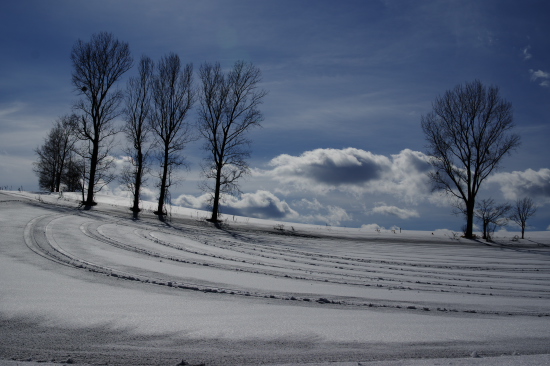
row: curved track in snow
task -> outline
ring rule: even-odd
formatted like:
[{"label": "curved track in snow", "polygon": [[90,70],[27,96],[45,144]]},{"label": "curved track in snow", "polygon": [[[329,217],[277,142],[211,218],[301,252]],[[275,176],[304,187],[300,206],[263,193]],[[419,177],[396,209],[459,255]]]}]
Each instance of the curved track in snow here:
[{"label": "curved track in snow", "polygon": [[36,217],[25,227],[25,243],[36,253],[58,263],[123,279],[172,287],[187,291],[191,290],[215,293],[221,296],[240,296],[284,300],[308,306],[357,307],[382,307],[405,311],[427,311],[544,316],[550,316],[550,249],[547,245],[517,246],[500,246],[443,237],[411,237],[405,233],[362,233],[357,230],[332,232],[321,228],[306,228],[287,231],[249,225],[224,225],[218,227],[196,220],[177,218],[166,224],[147,217],[137,221],[129,220],[122,210],[100,211],[72,211]]}]

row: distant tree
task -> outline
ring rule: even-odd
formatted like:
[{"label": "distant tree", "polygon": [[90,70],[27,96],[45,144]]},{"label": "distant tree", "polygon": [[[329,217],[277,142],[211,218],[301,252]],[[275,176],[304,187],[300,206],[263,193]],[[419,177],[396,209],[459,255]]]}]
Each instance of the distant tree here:
[{"label": "distant tree", "polygon": [[62,177],[61,183],[65,185],[66,191],[71,192],[83,191],[84,187],[83,185],[82,178],[84,168],[82,160],[77,158],[73,152],[71,156],[67,162],[65,172]]},{"label": "distant tree", "polygon": [[257,88],[261,80],[261,71],[251,63],[237,61],[232,70],[224,74],[219,63],[213,65],[206,63],[200,67],[200,76],[202,83],[199,94],[198,128],[205,141],[204,149],[208,154],[204,161],[203,168],[203,174],[205,178],[214,180],[214,186],[209,186],[207,180],[202,188],[211,193],[212,212],[211,221],[217,222],[219,214],[219,203],[223,194],[239,193],[237,180],[249,172],[249,167],[246,161],[250,154],[249,147],[250,141],[246,135],[251,128],[259,126],[264,117],[258,108],[267,92]]},{"label": "distant tree", "polygon": [[499,97],[499,88],[492,86],[487,88],[480,81],[476,80],[470,83],[459,85],[437,98],[433,104],[433,111],[422,117],[421,124],[427,140],[432,166],[436,169],[429,174],[435,189],[441,189],[457,199],[457,208],[466,216],[465,238],[472,238],[475,200],[481,184],[499,165],[503,157],[519,146],[520,136],[508,132],[514,127],[513,121],[512,104]]},{"label": "distant tree", "polygon": [[34,164],[34,170],[39,178],[39,186],[43,189],[53,192],[59,192],[67,169],[67,164],[73,153],[73,149],[77,139],[75,133],[75,128],[78,117],[75,115],[66,115],[57,120],[46,138],[44,144],[35,150],[38,156],[38,160]]},{"label": "distant tree", "polygon": [[535,214],[537,210],[534,202],[531,198],[527,197],[522,199],[518,199],[513,209],[512,216],[511,214],[510,219],[516,223],[521,226],[522,239],[524,239],[524,233],[527,226],[527,220]]},{"label": "distant tree", "polygon": [[112,145],[112,138],[118,131],[112,120],[120,114],[119,107],[123,97],[123,93],[112,88],[122,75],[131,68],[133,62],[128,44],[117,40],[111,33],[102,32],[92,35],[90,42],[77,41],[73,47],[71,57],[74,69],[72,75],[72,82],[81,98],[73,107],[81,113],[77,130],[79,138],[88,144],[82,152],[89,165],[87,170],[88,175],[87,180],[88,186],[85,206],[94,205],[94,194],[115,177],[109,171],[112,160],[108,153]]},{"label": "distant tree", "polygon": [[154,212],[161,217],[166,214],[164,206],[169,196],[169,188],[173,183],[172,176],[174,169],[185,165],[185,160],[181,153],[188,143],[194,139],[190,126],[186,119],[188,113],[193,104],[194,94],[192,86],[192,79],[193,69],[192,64],[187,64],[182,71],[180,57],[172,53],[161,59],[157,66],[152,82],[152,107],[149,117],[150,125],[156,142],[157,156],[160,162],[161,169],[159,173],[159,181],[158,186],[160,191],[157,211]]},{"label": "distant tree", "polygon": [[483,231],[483,238],[487,241],[492,241],[491,237],[497,227],[501,227],[506,225],[508,221],[507,215],[511,208],[511,204],[495,204],[494,199],[484,199],[479,202],[476,205],[475,215],[482,225]]},{"label": "distant tree", "polygon": [[129,146],[126,148],[126,152],[130,158],[130,166],[126,166],[122,173],[121,180],[131,192],[133,197],[131,210],[136,218],[139,211],[140,195],[141,188],[145,181],[145,175],[149,170],[148,160],[150,153],[150,143],[149,138],[151,129],[150,124],[146,122],[150,112],[151,93],[150,89],[154,68],[153,60],[145,56],[141,58],[139,66],[139,77],[134,77],[129,79],[126,90],[124,115],[126,123],[123,129]]}]

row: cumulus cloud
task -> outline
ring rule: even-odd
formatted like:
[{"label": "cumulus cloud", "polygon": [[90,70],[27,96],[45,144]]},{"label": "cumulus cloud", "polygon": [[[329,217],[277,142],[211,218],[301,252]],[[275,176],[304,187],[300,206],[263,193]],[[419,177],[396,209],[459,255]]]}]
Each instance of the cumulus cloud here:
[{"label": "cumulus cloud", "polygon": [[253,173],[258,176],[268,176],[292,188],[320,194],[335,190],[359,194],[368,193],[387,193],[397,196],[402,199],[413,202],[428,194],[430,190],[429,178],[426,173],[430,168],[428,155],[407,149],[389,157],[354,148],[345,149],[317,149],[305,152],[299,156],[293,156],[285,154],[272,159],[269,165],[274,167],[270,170],[257,170]]},{"label": "cumulus cloud", "polygon": [[210,194],[204,194],[200,196],[196,196],[183,194],[172,200],[172,204],[179,206],[197,209],[202,210],[209,210],[209,203]]},{"label": "cumulus cloud", "polygon": [[487,182],[499,184],[503,194],[506,199],[514,200],[525,197],[530,197],[538,203],[550,203],[550,169],[544,168],[537,171],[530,169],[523,171],[514,171],[510,173],[506,172],[498,173],[488,178]]},{"label": "cumulus cloud", "polygon": [[272,174],[280,180],[284,182],[313,182],[321,184],[328,187],[333,187],[362,184],[369,181],[379,179],[384,171],[390,169],[390,161],[387,157],[373,154],[363,150],[351,148],[341,150],[337,149],[317,149],[312,151],[308,151],[299,156],[293,156],[285,154],[279,156],[271,160],[270,165],[274,167]]},{"label": "cumulus cloud", "polygon": [[550,85],[550,73],[540,70],[534,71],[536,70],[531,69],[530,71],[529,69],[531,76],[531,80],[534,81],[539,82],[539,85],[545,87],[549,87]]},{"label": "cumulus cloud", "polygon": [[408,219],[414,217],[419,217],[417,210],[404,209],[394,206],[389,206],[384,204],[380,204],[373,208],[371,212],[377,214],[389,215],[393,215],[398,217],[402,219]]},{"label": "cumulus cloud", "polygon": [[[254,193],[244,193],[240,197],[226,196],[220,204],[222,214],[233,215],[266,219],[291,219],[296,218],[300,215],[288,205],[284,200],[282,201],[272,193],[264,190],[259,190]],[[198,197],[190,195],[181,195],[174,200],[174,204],[181,206],[204,210],[209,210],[211,206],[209,205],[210,194],[204,194]]]}]

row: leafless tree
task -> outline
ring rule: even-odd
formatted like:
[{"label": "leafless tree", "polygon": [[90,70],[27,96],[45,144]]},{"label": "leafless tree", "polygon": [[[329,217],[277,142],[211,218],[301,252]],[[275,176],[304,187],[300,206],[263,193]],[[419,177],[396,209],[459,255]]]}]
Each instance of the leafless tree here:
[{"label": "leafless tree", "polygon": [[130,159],[130,166],[126,166],[122,173],[121,180],[131,192],[133,197],[131,210],[134,212],[134,217],[137,217],[139,210],[141,186],[146,182],[145,175],[149,170],[149,166],[148,161],[151,147],[149,139],[150,133],[150,124],[146,122],[149,116],[151,95],[150,88],[154,70],[154,66],[153,62],[149,57],[143,56],[140,61],[139,68],[139,77],[134,77],[129,79],[126,90],[124,115],[126,123],[123,129],[129,146],[125,149]]},{"label": "leafless tree", "polygon": [[517,200],[515,205],[513,208],[513,212],[510,219],[516,223],[521,226],[522,239],[524,239],[524,233],[527,226],[527,220],[535,214],[537,210],[536,206],[533,200],[529,197],[525,197],[525,198]]},{"label": "leafless tree", "polygon": [[506,225],[508,221],[507,215],[511,208],[511,205],[506,203],[502,204],[495,204],[494,199],[484,199],[476,204],[475,216],[478,218],[482,225],[483,231],[483,239],[490,241],[492,240],[491,236],[497,227],[501,227]]},{"label": "leafless tree", "polygon": [[219,203],[223,194],[239,193],[237,179],[249,173],[249,167],[246,161],[250,154],[249,148],[250,142],[246,135],[251,128],[259,126],[264,117],[258,108],[267,92],[259,89],[257,85],[261,80],[261,71],[251,63],[237,61],[232,69],[226,75],[222,70],[220,64],[203,64],[200,69],[200,76],[202,83],[199,94],[200,105],[198,113],[198,130],[205,140],[204,148],[208,154],[203,165],[203,174],[205,178],[214,180],[214,186],[209,186],[207,182],[202,188],[211,193],[212,212],[211,221],[217,222],[219,214]]},{"label": "leafless tree", "polygon": [[[102,186],[114,178],[109,172],[110,158],[108,154],[112,142],[112,138],[118,131],[113,121],[120,113],[119,107],[124,94],[113,87],[123,74],[131,68],[133,62],[128,44],[115,39],[111,33],[102,32],[92,35],[90,42],[78,40],[73,47],[71,57],[74,69],[72,75],[72,81],[77,93],[83,97],[75,104],[74,108],[81,113],[77,130],[80,139],[88,143],[83,152],[85,157],[89,164],[88,173],[88,188],[86,202],[87,206],[94,205],[94,193],[100,190]],[[97,186],[100,181],[101,185]]]},{"label": "leafless tree", "polygon": [[39,178],[39,186],[44,189],[54,192],[59,192],[67,170],[68,164],[72,156],[74,147],[77,140],[75,133],[75,128],[78,118],[76,115],[66,115],[57,120],[45,140],[44,144],[35,150],[38,157],[38,161],[34,163],[34,170]]},{"label": "leafless tree", "polygon": [[157,156],[160,162],[159,182],[158,186],[160,191],[157,211],[155,213],[161,217],[166,214],[164,206],[169,194],[168,188],[174,183],[172,175],[175,168],[185,166],[185,160],[181,153],[188,143],[194,139],[191,129],[186,117],[193,104],[194,96],[192,84],[192,77],[193,69],[192,64],[188,64],[182,69],[180,59],[176,54],[171,53],[161,59],[157,66],[152,85],[152,109],[149,117],[150,125],[157,145]]},{"label": "leafless tree", "polygon": [[459,85],[437,98],[433,104],[433,111],[422,117],[421,124],[427,140],[431,163],[434,169],[430,174],[435,189],[441,189],[456,198],[458,206],[466,217],[465,237],[472,238],[475,200],[481,184],[499,165],[503,157],[519,146],[520,136],[509,132],[514,126],[513,121],[512,104],[499,97],[499,88],[492,86],[487,88],[478,79],[470,83]]}]

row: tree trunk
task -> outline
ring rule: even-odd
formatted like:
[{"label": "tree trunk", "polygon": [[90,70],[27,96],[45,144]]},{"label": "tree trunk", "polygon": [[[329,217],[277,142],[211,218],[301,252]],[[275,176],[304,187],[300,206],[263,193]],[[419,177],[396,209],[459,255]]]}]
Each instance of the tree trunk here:
[{"label": "tree trunk", "polygon": [[65,158],[63,155],[62,160],[58,169],[58,171],[55,184],[56,188],[56,192],[60,192],[61,177],[63,173],[64,165],[63,163]]},{"label": "tree trunk", "polygon": [[525,225],[526,224],[522,224],[521,227],[521,229],[522,237],[520,238],[524,239]]},{"label": "tree trunk", "polygon": [[210,221],[214,222],[218,222],[219,210],[220,189],[221,183],[221,168],[217,167],[215,187],[214,198],[212,214]]},{"label": "tree trunk", "polygon": [[140,195],[141,183],[142,179],[143,161],[143,155],[141,151],[142,150],[138,150],[137,163],[137,168],[135,180],[134,191],[134,198],[132,210],[134,213],[134,218],[137,218],[137,214],[140,210],[139,207]]},{"label": "tree trunk", "polygon": [[157,215],[160,216],[164,215],[164,204],[166,193],[166,183],[168,172],[168,161],[169,157],[167,148],[166,150],[165,148],[164,160],[163,169],[163,174],[162,174],[160,190],[158,206],[157,211]]},{"label": "tree trunk", "polygon": [[474,203],[472,202],[467,202],[466,205],[466,210],[467,222],[466,226],[465,237],[469,239],[473,239],[473,231],[474,211]]},{"label": "tree trunk", "polygon": [[141,178],[141,172],[138,170],[136,177],[136,179],[134,189],[135,189],[134,196],[132,211],[134,213],[133,217],[136,218],[138,217],[138,213],[140,210],[139,206],[140,198]]},{"label": "tree trunk", "polygon": [[90,168],[87,197],[86,200],[85,205],[90,206],[95,205],[94,198],[94,191],[95,179],[99,149],[98,142],[94,141],[93,144],[92,156],[90,162]]}]

